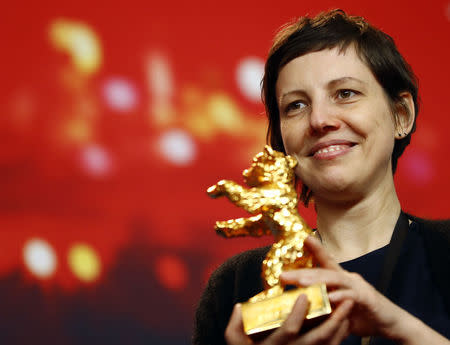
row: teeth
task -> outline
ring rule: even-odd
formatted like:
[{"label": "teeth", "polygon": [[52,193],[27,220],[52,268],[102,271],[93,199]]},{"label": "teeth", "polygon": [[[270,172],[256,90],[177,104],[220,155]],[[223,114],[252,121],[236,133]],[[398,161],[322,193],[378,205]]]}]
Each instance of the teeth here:
[{"label": "teeth", "polygon": [[317,153],[314,154],[317,154],[333,152],[342,150],[348,147],[347,145],[332,145],[325,148],[323,148],[315,152]]}]

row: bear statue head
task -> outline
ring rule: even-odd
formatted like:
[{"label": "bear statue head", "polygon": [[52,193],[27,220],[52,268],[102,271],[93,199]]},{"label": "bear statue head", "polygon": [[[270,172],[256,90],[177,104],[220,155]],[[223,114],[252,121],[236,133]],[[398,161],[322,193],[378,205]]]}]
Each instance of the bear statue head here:
[{"label": "bear statue head", "polygon": [[253,162],[250,168],[244,170],[243,175],[246,184],[251,187],[257,187],[280,183],[287,184],[295,184],[295,175],[294,168],[297,164],[296,159],[290,156],[287,156],[280,152],[273,150],[270,146],[266,145],[263,151],[259,153],[253,158]]}]

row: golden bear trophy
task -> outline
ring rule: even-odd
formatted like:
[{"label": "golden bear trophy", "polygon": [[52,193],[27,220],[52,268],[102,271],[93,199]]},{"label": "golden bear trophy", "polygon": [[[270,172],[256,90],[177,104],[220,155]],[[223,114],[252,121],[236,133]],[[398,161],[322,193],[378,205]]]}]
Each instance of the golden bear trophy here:
[{"label": "golden bear trophy", "polygon": [[251,298],[246,302],[242,304],[242,313],[244,330],[248,336],[264,333],[280,326],[289,314],[299,294],[307,294],[310,305],[306,319],[311,319],[331,313],[331,309],[325,285],[321,284],[284,291],[279,278],[282,271],[300,268],[311,268],[314,264],[314,259],[303,246],[303,242],[313,231],[298,213],[298,200],[295,185],[295,176],[294,167],[298,164],[294,158],[274,150],[269,146],[265,146],[264,151],[257,154],[254,158],[251,167],[243,171],[244,181],[251,188],[246,188],[232,181],[222,180],[207,189],[208,195],[213,198],[225,196],[235,205],[255,216],[216,222],[215,229],[217,233],[227,238],[241,236],[253,236],[274,235],[275,241],[262,263],[262,277],[265,290]]}]

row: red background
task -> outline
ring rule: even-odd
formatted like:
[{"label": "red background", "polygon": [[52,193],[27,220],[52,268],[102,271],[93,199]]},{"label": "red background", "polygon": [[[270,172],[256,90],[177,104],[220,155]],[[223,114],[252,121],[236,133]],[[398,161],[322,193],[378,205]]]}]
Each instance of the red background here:
[{"label": "red background", "polygon": [[[316,1],[312,4],[296,1],[245,2],[233,0],[221,3],[209,1],[183,2],[154,2],[44,1],[3,5],[0,15],[2,46],[0,57],[0,237],[0,342],[7,344],[129,344],[188,344],[193,310],[209,273],[227,257],[244,249],[271,241],[247,239],[226,240],[216,237],[213,230],[214,221],[243,214],[224,200],[214,201],[207,198],[205,189],[223,177],[241,182],[241,172],[264,144],[265,120],[262,103],[248,97],[241,91],[236,75],[239,64],[248,57],[265,58],[273,35],[282,24],[301,15],[339,7],[362,16],[392,36],[418,76],[422,104],[412,144],[400,160],[396,180],[398,192],[404,209],[419,216],[445,219],[449,215],[450,169],[447,138],[450,126],[449,67],[450,1],[436,0],[424,4],[418,1]],[[85,73],[75,65],[70,52],[58,49],[51,37],[51,29],[58,20],[86,27],[98,40],[101,59],[94,71]],[[57,267],[47,278],[38,278],[24,262],[24,249],[29,240],[42,239],[54,250]],[[100,273],[93,281],[83,282],[72,272],[67,258],[70,248],[77,243],[88,245],[100,260]],[[175,142],[175,148],[191,147],[189,159],[176,163],[161,152],[161,140],[170,133],[179,135],[185,142]],[[127,86],[131,100],[126,106],[117,108],[105,97],[105,88],[112,79]],[[165,99],[155,89],[168,82],[168,95]],[[303,210],[304,217],[314,226],[313,210]],[[84,163],[87,151],[93,155],[94,163]],[[163,73],[152,83],[150,73]],[[156,107],[162,103],[166,112]]]}]

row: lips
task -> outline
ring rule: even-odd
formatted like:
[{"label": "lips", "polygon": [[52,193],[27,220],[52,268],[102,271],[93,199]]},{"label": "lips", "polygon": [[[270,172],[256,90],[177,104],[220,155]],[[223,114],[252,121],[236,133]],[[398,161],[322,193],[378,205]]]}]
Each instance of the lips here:
[{"label": "lips", "polygon": [[337,156],[342,154],[348,151],[352,147],[356,145],[355,143],[350,141],[344,140],[329,140],[329,141],[317,143],[318,144],[314,145],[310,151],[308,156],[319,158],[329,158]]}]

